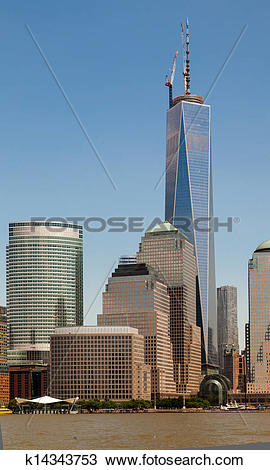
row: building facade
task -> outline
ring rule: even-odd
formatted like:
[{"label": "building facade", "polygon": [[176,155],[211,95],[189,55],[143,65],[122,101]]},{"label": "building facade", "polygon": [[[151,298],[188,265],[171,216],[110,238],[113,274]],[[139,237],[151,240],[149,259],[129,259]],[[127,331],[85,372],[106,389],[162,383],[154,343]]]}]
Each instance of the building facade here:
[{"label": "building facade", "polygon": [[49,354],[50,335],[54,332],[55,327],[69,325],[81,325],[83,321],[83,247],[82,230],[81,226],[57,222],[16,222],[9,225],[9,244],[7,248],[7,310],[8,332],[8,348],[12,355],[24,357],[20,362],[35,361],[48,362]]},{"label": "building facade", "polygon": [[150,367],[144,364],[144,337],[138,334],[138,330],[128,327],[97,327],[85,326],[83,327],[73,327],[57,328],[55,333],[51,337],[51,348],[50,355],[51,373],[50,384],[51,396],[56,396],[63,399],[77,396],[81,399],[108,399],[119,401],[134,399],[151,399]]},{"label": "building facade", "polygon": [[248,283],[249,305],[249,320],[246,332],[247,343],[246,346],[247,356],[248,374],[247,393],[270,393],[270,240],[267,240],[258,246],[248,264]]},{"label": "building facade", "polygon": [[223,367],[222,374],[230,380],[231,386],[231,390],[236,393],[239,387],[239,376],[240,360],[240,356],[238,351],[234,348],[229,348],[228,346],[223,352]]},{"label": "building facade", "polygon": [[169,334],[170,306],[170,298],[167,292],[167,287],[152,268],[143,263],[141,264],[121,265],[117,268],[108,281],[105,292],[103,294],[103,314],[97,315],[97,324],[100,326],[117,326],[124,325],[139,329],[139,334],[143,335],[145,343],[145,363],[151,366],[152,382],[152,397],[171,397],[176,395],[176,384],[174,380],[172,353],[172,347]]},{"label": "building facade", "polygon": [[48,366],[44,366],[33,364],[22,364],[18,365],[9,365],[10,385],[10,399],[18,398],[32,399],[48,395]]},{"label": "building facade", "polygon": [[[185,94],[174,98],[170,100],[170,106],[167,112],[166,163],[165,218],[168,221],[183,232],[193,246],[197,267],[197,324],[202,330],[202,363],[216,365],[218,360],[217,355],[217,328],[214,239],[213,214],[212,160],[211,149],[211,117],[210,106],[205,104],[202,97],[190,93],[189,65],[185,75]],[[185,64],[189,64],[188,56]]]},{"label": "building facade", "polygon": [[224,365],[224,351],[232,349],[239,353],[238,329],[237,306],[237,288],[233,286],[222,286],[217,289],[217,315],[218,337],[218,344],[219,362],[221,373],[223,373]]},{"label": "building facade", "polygon": [[6,320],[5,307],[0,307],[0,405],[9,403],[9,374],[7,364],[7,325]]},{"label": "building facade", "polygon": [[196,262],[194,254],[193,247],[188,240],[184,239],[182,233],[169,223],[165,222],[158,225],[146,233],[142,238],[137,256],[138,262],[145,263],[153,268],[158,274],[167,287],[170,300],[170,335],[173,351],[174,373],[174,379],[176,383],[177,393],[186,394],[196,394],[199,389],[201,370],[201,329],[196,324]]}]

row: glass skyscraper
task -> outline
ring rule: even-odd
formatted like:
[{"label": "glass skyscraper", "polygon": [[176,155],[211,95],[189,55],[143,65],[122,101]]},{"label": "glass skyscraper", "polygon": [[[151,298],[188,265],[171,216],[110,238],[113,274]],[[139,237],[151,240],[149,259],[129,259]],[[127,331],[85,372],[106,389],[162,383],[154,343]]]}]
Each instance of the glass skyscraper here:
[{"label": "glass skyscraper", "polygon": [[217,326],[216,303],[215,268],[213,218],[212,162],[211,157],[211,122],[210,106],[205,104],[201,96],[190,94],[189,85],[190,81],[189,70],[189,39],[187,31],[187,49],[186,68],[184,73],[185,81],[185,94],[174,98],[170,100],[170,107],[167,112],[166,165],[165,219],[184,233],[193,245],[197,266],[197,324],[202,328],[202,363],[212,365],[217,364]]},{"label": "glass skyscraper", "polygon": [[50,337],[56,327],[83,325],[83,243],[82,226],[58,222],[17,222],[9,224],[9,244],[7,248],[7,313],[9,358],[17,363],[28,361],[48,361]]}]

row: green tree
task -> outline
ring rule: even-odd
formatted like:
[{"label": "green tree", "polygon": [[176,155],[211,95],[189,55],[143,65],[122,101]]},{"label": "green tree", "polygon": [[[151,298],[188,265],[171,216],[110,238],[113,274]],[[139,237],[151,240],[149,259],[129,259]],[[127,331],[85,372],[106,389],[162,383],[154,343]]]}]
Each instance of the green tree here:
[{"label": "green tree", "polygon": [[15,399],[11,399],[8,404],[7,407],[11,410],[16,410],[18,407],[17,401]]},{"label": "green tree", "polygon": [[104,401],[100,403],[100,408],[105,409],[116,409],[118,407],[117,403],[111,400],[104,400]]}]

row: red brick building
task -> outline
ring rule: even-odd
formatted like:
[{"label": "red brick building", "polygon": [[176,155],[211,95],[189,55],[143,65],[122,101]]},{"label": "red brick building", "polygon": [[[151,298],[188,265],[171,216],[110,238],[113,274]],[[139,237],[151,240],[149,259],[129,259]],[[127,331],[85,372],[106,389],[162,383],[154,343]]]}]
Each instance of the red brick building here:
[{"label": "red brick building", "polygon": [[47,388],[48,380],[48,370],[47,366],[31,364],[27,365],[13,365],[9,367],[10,379],[10,399],[17,397],[22,398],[31,399],[43,396],[48,394]]},{"label": "red brick building", "polygon": [[0,404],[7,404],[9,401],[9,376],[7,364],[7,330],[6,315],[6,311],[5,307],[0,307]]}]

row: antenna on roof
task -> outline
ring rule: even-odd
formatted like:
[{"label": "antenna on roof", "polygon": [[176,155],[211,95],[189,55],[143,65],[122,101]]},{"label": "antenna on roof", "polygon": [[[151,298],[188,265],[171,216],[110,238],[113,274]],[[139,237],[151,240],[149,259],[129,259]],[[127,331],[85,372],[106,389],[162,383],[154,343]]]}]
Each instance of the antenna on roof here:
[{"label": "antenna on roof", "polygon": [[189,62],[190,64],[189,55],[189,24],[188,19],[187,17],[186,26],[186,59],[185,63],[186,63],[185,71],[184,76],[185,74],[185,94],[190,94],[190,67]]}]

